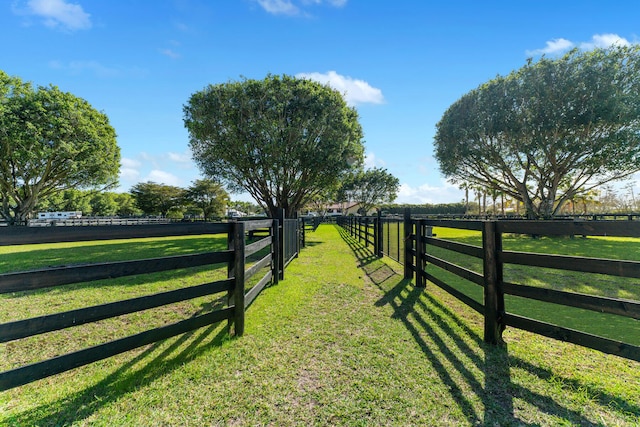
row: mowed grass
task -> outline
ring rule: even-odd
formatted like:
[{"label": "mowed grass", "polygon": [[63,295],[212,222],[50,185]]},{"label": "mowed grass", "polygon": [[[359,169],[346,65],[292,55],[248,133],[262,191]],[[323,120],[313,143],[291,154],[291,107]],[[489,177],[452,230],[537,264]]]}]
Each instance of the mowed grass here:
[{"label": "mowed grass", "polygon": [[505,331],[508,348],[487,346],[481,340],[481,317],[431,285],[426,292],[415,288],[398,273],[396,264],[375,258],[371,252],[333,226],[325,225],[307,236],[308,246],[286,271],[285,280],[265,290],[247,312],[245,336],[229,340],[224,325],[208,327],[0,394],[0,425],[346,425],[350,426],[391,425],[638,425],[640,421],[640,364],[512,329]]},{"label": "mowed grass", "polygon": [[[200,267],[184,269],[60,286],[33,291],[4,294],[0,295],[0,323],[8,322],[123,300],[186,287],[221,279],[227,277],[226,265],[212,265]],[[207,235],[176,237],[13,246],[0,248],[0,272],[23,271],[62,266],[190,254],[225,249],[227,244],[226,235]],[[36,336],[0,345],[0,370],[5,370],[109,341],[210,311],[223,303],[219,296],[196,299]]]},{"label": "mowed grass", "polygon": [[[555,324],[640,346],[640,320],[548,303],[506,295],[505,300],[506,311]],[[512,283],[605,297],[640,301],[640,279],[516,265],[504,265],[504,280]],[[505,234],[503,238],[503,250],[554,254],[574,256],[640,261],[640,239],[619,237],[547,237],[533,238],[523,235]],[[428,266],[428,271],[481,302],[483,298],[483,288],[433,266]],[[429,245],[428,250],[431,254],[482,274],[482,260]],[[451,229],[438,227],[433,230],[437,237],[482,247],[481,232]]]}]

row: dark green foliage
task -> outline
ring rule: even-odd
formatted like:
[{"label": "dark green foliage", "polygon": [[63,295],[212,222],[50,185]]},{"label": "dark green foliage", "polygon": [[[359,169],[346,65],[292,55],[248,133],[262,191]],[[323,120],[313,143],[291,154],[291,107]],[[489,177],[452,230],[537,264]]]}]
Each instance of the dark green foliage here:
[{"label": "dark green foliage", "polygon": [[465,95],[449,107],[436,127],[435,148],[441,171],[454,182],[476,185],[505,194],[523,202],[529,217],[548,217],[556,214],[565,202],[602,184],[629,176],[640,169],[640,46],[599,49],[588,52],[573,51],[558,59],[543,58],[536,62],[529,61],[525,66],[505,77],[499,76]]},{"label": "dark green foliage", "polygon": [[229,196],[219,183],[209,179],[197,180],[185,191],[184,196],[185,204],[193,206],[200,210],[205,220],[224,216],[226,207],[229,201]]},{"label": "dark green foliage", "polygon": [[144,214],[151,215],[158,215],[166,216],[170,210],[174,209],[181,206],[184,194],[184,190],[178,187],[161,184],[149,181],[145,183],[139,183],[132,187],[131,194],[135,200],[137,206]]},{"label": "dark green foliage", "polygon": [[194,159],[204,174],[221,182],[234,192],[246,191],[274,217],[278,208],[284,208],[287,216],[291,217],[319,192],[328,187],[335,187],[344,175],[362,162],[363,154],[362,133],[356,110],[347,106],[340,93],[327,86],[308,80],[285,76],[268,75],[265,79],[234,81],[209,86],[193,94],[184,107],[184,123],[190,134],[190,145]]},{"label": "dark green foliage", "polygon": [[383,168],[374,168],[367,170],[361,170],[346,179],[342,185],[338,192],[338,198],[342,200],[346,200],[358,203],[360,206],[360,213],[366,215],[375,206],[385,202],[392,202],[396,198],[399,187],[399,180]]},{"label": "dark green foliage", "polygon": [[24,224],[33,212],[40,199],[67,189],[80,189],[114,185],[117,181],[120,159],[120,151],[116,141],[116,135],[106,115],[96,110],[86,101],[52,86],[35,88],[15,77],[11,77],[0,70],[0,195],[3,199],[0,214],[10,224]]}]

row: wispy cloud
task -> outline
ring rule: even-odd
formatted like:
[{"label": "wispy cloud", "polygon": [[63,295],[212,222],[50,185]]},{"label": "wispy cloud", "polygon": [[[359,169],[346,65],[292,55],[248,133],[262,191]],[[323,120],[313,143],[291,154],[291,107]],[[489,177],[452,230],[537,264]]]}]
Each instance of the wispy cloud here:
[{"label": "wispy cloud", "polygon": [[163,49],[159,49],[160,53],[172,59],[177,59],[181,57],[181,55],[177,52],[171,49],[167,48]]},{"label": "wispy cloud", "polygon": [[295,76],[299,78],[304,78],[326,84],[337,90],[343,94],[347,103],[353,105],[366,103],[381,104],[385,101],[381,90],[372,86],[365,81],[357,79],[347,76],[343,76],[334,71],[330,71],[326,73],[311,72],[313,73],[300,73]]},{"label": "wispy cloud", "polygon": [[181,179],[172,173],[160,170],[151,170],[147,176],[141,181],[143,182],[152,181],[161,184],[175,186],[181,186],[182,184]]},{"label": "wispy cloud", "polygon": [[152,154],[145,152],[141,152],[132,158],[122,158],[121,160],[119,189],[117,191],[127,191],[137,183],[151,181],[162,184],[183,187],[187,187],[197,174],[197,168],[191,158],[191,152],[188,150],[182,153],[170,152],[166,152],[158,154]]},{"label": "wispy cloud", "polygon": [[365,154],[364,165],[365,169],[371,169],[377,167],[384,167],[386,166],[386,162],[382,159],[378,158],[373,152],[369,152]]},{"label": "wispy cloud", "polygon": [[54,69],[67,71],[73,74],[80,74],[88,71],[89,72],[95,74],[96,76],[105,78],[118,76],[122,73],[118,69],[105,66],[96,61],[90,60],[77,60],[65,63],[58,61],[50,61],[49,66]]},{"label": "wispy cloud", "polygon": [[587,42],[575,42],[562,38],[554,39],[547,41],[545,47],[532,50],[527,50],[526,54],[530,56],[545,55],[559,55],[564,53],[577,46],[581,49],[586,50],[592,50],[596,48],[607,48],[615,45],[622,46],[628,46],[632,44],[630,41],[616,34],[607,33],[609,34],[597,34],[593,35],[591,40]]},{"label": "wispy cloud", "polygon": [[83,30],[92,28],[91,15],[85,12],[81,5],[60,0],[29,0],[26,4],[26,8],[13,7],[14,13],[21,15],[32,15],[42,18],[44,23],[47,27],[60,29],[68,31]]},{"label": "wispy cloud", "polygon": [[279,15],[295,15],[299,13],[300,9],[296,6],[289,0],[257,0],[257,2],[263,9],[269,13]]},{"label": "wispy cloud", "polygon": [[591,50],[597,48],[606,48],[612,46],[629,46],[632,44],[628,40],[616,34],[595,34],[590,42],[581,43],[580,47],[585,50]]},{"label": "wispy cloud", "polygon": [[193,163],[191,153],[190,151],[185,151],[187,152],[179,153],[171,152],[167,153],[167,156],[170,161],[180,164],[184,167],[193,168]]},{"label": "wispy cloud", "polygon": [[325,3],[335,7],[342,7],[347,4],[347,0],[302,0],[302,3],[306,5],[320,5],[325,4]]},{"label": "wispy cloud", "polygon": [[566,39],[562,38],[558,38],[546,42],[546,46],[543,48],[532,50],[526,51],[527,55],[535,56],[544,54],[545,55],[550,55],[563,53],[569,50],[574,47],[574,43]]},{"label": "wispy cloud", "polygon": [[428,184],[424,184],[414,187],[406,183],[401,183],[395,203],[420,204],[426,204],[451,203],[452,201],[464,199],[464,193],[457,187],[445,181],[441,181],[441,186],[435,186]]},{"label": "wispy cloud", "polygon": [[86,73],[90,73],[100,78],[106,78],[129,77],[138,78],[146,76],[149,73],[143,69],[135,67],[126,68],[107,66],[95,60],[77,60],[66,62],[55,60],[51,60],[48,65],[52,69],[66,72],[72,75],[78,75]]},{"label": "wispy cloud", "polygon": [[137,182],[140,176],[140,171],[141,163],[135,159],[123,158],[121,159],[120,174],[120,180],[131,182]]},{"label": "wispy cloud", "polygon": [[287,15],[292,16],[304,14],[305,9],[311,6],[315,6],[328,5],[334,7],[341,7],[345,6],[348,0],[255,0],[259,6],[263,8],[267,12],[276,15]]}]

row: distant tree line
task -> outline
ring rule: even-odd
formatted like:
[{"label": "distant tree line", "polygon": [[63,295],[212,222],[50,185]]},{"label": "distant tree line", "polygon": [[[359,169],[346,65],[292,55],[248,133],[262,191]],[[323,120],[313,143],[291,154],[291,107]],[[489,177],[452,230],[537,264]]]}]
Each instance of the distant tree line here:
[{"label": "distant tree line", "polygon": [[[207,179],[197,180],[188,188],[184,188],[151,182],[145,182],[134,185],[129,193],[104,192],[70,189],[54,193],[41,200],[36,207],[36,211],[82,211],[84,216],[118,216],[123,217],[144,216],[159,216],[177,219],[188,217],[198,217],[208,220],[224,217],[227,209],[231,204],[228,194],[219,183]],[[241,206],[245,210],[251,205],[244,202],[234,202],[233,206]]]}]

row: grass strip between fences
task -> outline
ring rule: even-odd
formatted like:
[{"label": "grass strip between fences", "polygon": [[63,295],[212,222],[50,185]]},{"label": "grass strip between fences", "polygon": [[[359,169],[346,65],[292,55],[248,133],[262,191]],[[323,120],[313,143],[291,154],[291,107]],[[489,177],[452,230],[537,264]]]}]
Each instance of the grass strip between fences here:
[{"label": "grass strip between fences", "polygon": [[[612,425],[631,426],[640,424],[640,367],[639,363],[509,328],[503,333],[509,347],[487,346],[482,340],[482,319],[477,313],[431,284],[425,290],[415,288],[392,261],[378,259],[370,250],[332,225],[323,225],[307,235],[307,248],[289,266],[285,280],[264,290],[247,313],[245,335],[238,339],[229,339],[224,325],[207,327],[0,394],[0,425],[378,425]],[[7,348],[1,348],[0,358],[7,357]]]}]

